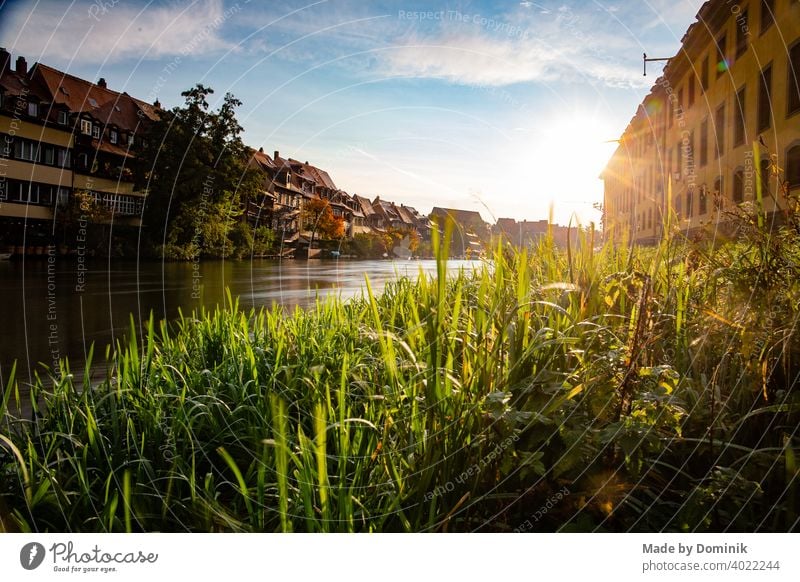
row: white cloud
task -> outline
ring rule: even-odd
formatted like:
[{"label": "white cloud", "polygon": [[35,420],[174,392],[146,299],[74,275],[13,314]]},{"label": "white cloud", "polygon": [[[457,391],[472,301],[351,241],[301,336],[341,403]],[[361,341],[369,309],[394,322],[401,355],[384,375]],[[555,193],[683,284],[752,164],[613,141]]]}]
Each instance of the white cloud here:
[{"label": "white cloud", "polygon": [[239,10],[235,5],[225,10],[221,0],[201,0],[176,2],[163,6],[149,4],[145,6],[111,0],[103,2],[76,2],[69,5],[52,2],[38,4],[32,11],[19,8],[9,14],[3,14],[8,26],[4,28],[4,42],[13,52],[50,62],[61,62],[73,60],[83,63],[113,62],[128,58],[156,59],[170,56],[207,53],[231,48],[230,44],[221,37],[218,30]]},{"label": "white cloud", "polygon": [[498,86],[524,82],[550,82],[562,80],[596,81],[610,86],[629,87],[644,86],[636,67],[638,63],[635,59],[629,64],[619,58],[573,38],[539,38],[499,39],[473,33],[445,34],[437,38],[414,38],[385,53],[385,61],[388,74],[441,79],[460,84]]}]

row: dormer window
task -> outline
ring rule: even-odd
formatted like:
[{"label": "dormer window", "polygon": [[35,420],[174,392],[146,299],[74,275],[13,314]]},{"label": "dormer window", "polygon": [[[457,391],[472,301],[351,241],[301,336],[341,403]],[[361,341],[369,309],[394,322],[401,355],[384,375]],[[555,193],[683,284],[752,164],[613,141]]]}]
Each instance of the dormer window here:
[{"label": "dormer window", "polygon": [[81,133],[85,135],[91,135],[92,133],[92,123],[90,120],[86,119],[81,119]]},{"label": "dormer window", "polygon": [[66,111],[60,110],[62,111],[58,111],[58,116],[57,118],[58,124],[63,125],[67,125],[68,121],[68,115]]},{"label": "dormer window", "polygon": [[27,108],[27,112],[29,116],[33,117],[37,117],[38,115],[38,103],[28,102]]},{"label": "dormer window", "polygon": [[118,141],[118,133],[117,131],[112,129],[111,131],[110,129],[110,142],[115,145]]},{"label": "dormer window", "polygon": [[100,138],[100,129],[99,125],[94,124],[92,128],[92,134],[93,138],[98,139]]}]

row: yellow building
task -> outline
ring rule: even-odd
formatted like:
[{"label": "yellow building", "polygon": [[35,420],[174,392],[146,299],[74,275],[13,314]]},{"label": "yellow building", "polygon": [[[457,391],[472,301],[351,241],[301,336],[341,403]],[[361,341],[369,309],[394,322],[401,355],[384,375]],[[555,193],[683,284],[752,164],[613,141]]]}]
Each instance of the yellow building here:
[{"label": "yellow building", "polygon": [[605,183],[603,217],[605,233],[619,241],[622,236],[644,245],[660,240],[667,206],[668,183],[672,182],[672,207],[681,230],[691,235],[706,227],[712,233],[715,227],[724,229],[733,205],[756,201],[756,172],[760,172],[763,182],[763,207],[771,224],[781,223],[788,196],[800,196],[800,0],[712,0],[702,5],[695,22],[683,37],[681,50],[672,57],[619,140],[619,146],[601,176]]},{"label": "yellow building", "polygon": [[[132,165],[136,159],[133,153],[144,137],[146,124],[156,118],[156,108],[126,94],[108,89],[104,78],[93,84],[37,62],[31,68],[21,55],[12,66],[10,53],[0,47],[0,248],[0,253],[13,247],[15,252],[30,252],[30,246],[58,243],[55,227],[59,217],[64,215],[75,192],[85,192],[81,207],[91,206],[96,219],[131,225],[139,224],[146,192],[136,188]],[[20,250],[24,244],[28,251]]]}]

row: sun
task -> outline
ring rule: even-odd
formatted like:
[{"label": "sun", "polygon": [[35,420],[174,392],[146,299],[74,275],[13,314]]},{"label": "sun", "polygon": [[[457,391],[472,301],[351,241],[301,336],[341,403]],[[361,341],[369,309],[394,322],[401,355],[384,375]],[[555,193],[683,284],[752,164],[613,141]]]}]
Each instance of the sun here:
[{"label": "sun", "polygon": [[530,136],[530,145],[522,155],[532,172],[535,188],[533,194],[542,202],[552,204],[557,221],[563,224],[574,215],[584,226],[591,222],[599,223],[600,214],[593,208],[603,198],[603,186],[599,177],[616,147],[616,143],[609,143],[619,132],[610,120],[588,110],[575,110],[543,121]]}]

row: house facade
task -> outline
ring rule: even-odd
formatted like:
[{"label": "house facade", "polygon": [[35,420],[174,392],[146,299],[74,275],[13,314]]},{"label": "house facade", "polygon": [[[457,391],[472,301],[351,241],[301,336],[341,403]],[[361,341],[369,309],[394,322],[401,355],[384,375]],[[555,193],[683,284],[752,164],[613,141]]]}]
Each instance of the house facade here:
[{"label": "house facade", "polygon": [[146,193],[136,187],[134,178],[135,150],[141,143],[147,124],[156,119],[158,108],[108,88],[104,78],[93,84],[37,62],[30,69],[25,58],[20,55],[13,66],[9,52],[0,48],[0,131],[2,142],[0,149],[0,221],[7,244],[29,241],[52,242],[53,221],[65,212],[75,192],[86,193],[84,201],[103,214],[107,221],[138,226]]},{"label": "house facade", "polygon": [[668,211],[674,212],[679,228],[689,236],[704,230],[726,232],[730,219],[729,209],[744,203],[758,204],[757,178],[761,180],[763,210],[770,225],[781,224],[789,197],[800,195],[800,2],[793,0],[751,0],[736,2],[713,0],[705,3],[698,12],[697,20],[684,35],[679,53],[672,57],[619,140],[619,145],[601,176],[604,182],[603,226],[607,237],[628,239],[645,245],[661,239]]}]

